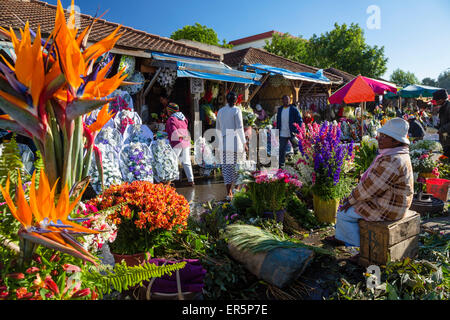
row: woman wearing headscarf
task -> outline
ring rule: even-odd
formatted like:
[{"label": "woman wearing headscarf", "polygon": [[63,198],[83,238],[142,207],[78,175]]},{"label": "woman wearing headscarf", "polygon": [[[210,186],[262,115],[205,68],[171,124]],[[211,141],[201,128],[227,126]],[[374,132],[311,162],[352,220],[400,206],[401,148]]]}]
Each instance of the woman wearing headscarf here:
[{"label": "woman wearing headscarf", "polygon": [[174,151],[178,157],[183,166],[185,172],[190,186],[195,186],[190,154],[190,149],[191,145],[190,140],[190,135],[188,129],[188,120],[180,110],[178,105],[174,103],[170,103],[166,108],[166,112],[169,117],[166,123],[165,131],[167,132],[170,143]]},{"label": "woman wearing headscarf", "polygon": [[248,150],[246,143],[243,123],[242,112],[240,108],[235,106],[237,99],[235,92],[231,92],[226,96],[228,104],[221,108],[217,114],[216,125],[216,130],[218,131],[219,141],[219,149],[221,150],[223,162],[222,165],[222,172],[227,191],[227,200],[231,200],[233,197],[232,186],[236,183],[237,177],[236,166],[238,153],[242,153],[245,148],[246,153]]}]

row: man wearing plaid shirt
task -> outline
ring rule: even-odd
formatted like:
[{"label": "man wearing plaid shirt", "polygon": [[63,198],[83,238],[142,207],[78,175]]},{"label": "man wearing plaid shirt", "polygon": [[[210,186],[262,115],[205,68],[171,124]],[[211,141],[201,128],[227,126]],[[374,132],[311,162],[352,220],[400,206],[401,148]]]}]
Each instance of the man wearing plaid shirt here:
[{"label": "man wearing plaid shirt", "polygon": [[387,122],[378,132],[379,155],[374,160],[370,167],[363,175],[359,184],[345,201],[340,212],[338,211],[335,237],[327,238],[327,240],[339,245],[360,247],[360,240],[358,220],[363,219],[367,221],[393,221],[402,219],[410,207],[413,199],[414,187],[413,172],[409,152],[409,140],[407,136],[409,127],[408,122],[400,118],[396,118]]}]

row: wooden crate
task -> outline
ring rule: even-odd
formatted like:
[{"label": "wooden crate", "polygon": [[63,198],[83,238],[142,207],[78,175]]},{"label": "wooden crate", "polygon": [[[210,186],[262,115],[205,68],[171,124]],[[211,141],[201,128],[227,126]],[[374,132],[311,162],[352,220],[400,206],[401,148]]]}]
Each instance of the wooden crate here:
[{"label": "wooden crate", "polygon": [[420,229],[420,215],[416,212],[412,211],[408,211],[404,218],[398,221],[392,222],[370,222],[363,220],[359,221],[361,239],[360,244],[360,264],[364,266],[375,265],[385,265],[389,260],[394,261],[399,260],[405,257],[415,257],[418,252],[418,245]]}]

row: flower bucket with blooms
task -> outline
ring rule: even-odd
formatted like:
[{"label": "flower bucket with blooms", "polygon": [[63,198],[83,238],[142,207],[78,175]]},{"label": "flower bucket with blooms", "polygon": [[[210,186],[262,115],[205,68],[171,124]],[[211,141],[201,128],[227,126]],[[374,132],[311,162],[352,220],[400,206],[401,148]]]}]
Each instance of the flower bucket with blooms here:
[{"label": "flower bucket with blooms", "polygon": [[348,190],[349,180],[344,177],[345,173],[350,170],[353,160],[353,143],[345,144],[341,142],[341,134],[340,125],[334,125],[325,121],[321,126],[315,123],[313,124],[297,126],[298,132],[297,137],[299,140],[299,149],[303,157],[298,160],[297,165],[303,165],[313,168],[312,181],[312,192],[314,196],[315,213],[320,222],[334,223],[339,202],[345,195]]},{"label": "flower bucket with blooms", "polygon": [[111,244],[111,251],[120,254],[135,254],[145,252],[152,252],[159,247],[163,245],[164,241],[172,237],[174,232],[180,232],[187,227],[187,219],[190,213],[190,209],[189,204],[183,195],[178,194],[174,188],[163,184],[153,184],[147,181],[133,181],[135,182],[113,186],[108,189],[101,195],[95,199],[89,201],[87,204],[95,206],[99,211],[114,206],[125,203],[127,203],[109,217],[112,223],[118,227],[117,236],[116,240]]},{"label": "flower bucket with blooms", "polygon": [[252,206],[255,213],[259,216],[263,216],[265,212],[267,212],[275,215],[278,212],[285,210],[287,197],[291,193],[301,188],[302,184],[296,175],[291,174],[284,170],[277,170],[273,169],[268,171],[257,171],[250,174],[245,181],[247,185],[249,195],[252,201]]}]

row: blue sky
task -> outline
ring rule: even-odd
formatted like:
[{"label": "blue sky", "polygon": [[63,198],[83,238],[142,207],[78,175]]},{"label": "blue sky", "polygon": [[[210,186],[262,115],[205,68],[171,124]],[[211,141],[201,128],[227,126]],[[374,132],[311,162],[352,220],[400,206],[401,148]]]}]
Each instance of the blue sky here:
[{"label": "blue sky", "polygon": [[[161,1],[147,0],[75,0],[75,4],[79,6],[82,13],[94,15],[98,7],[100,12],[110,9],[104,19],[162,36],[170,37],[172,32],[186,25],[191,25],[197,22],[214,29],[218,34],[220,40],[225,39],[229,41],[272,30],[298,35],[308,38],[315,34],[319,35],[333,29],[335,23],[357,23],[364,29],[366,41],[369,45],[385,46],[385,55],[389,58],[388,70],[383,77],[387,79],[397,67],[415,73],[420,80],[426,77],[437,78],[440,73],[450,67],[450,1],[446,0],[338,0],[318,0],[314,1],[302,0],[229,0],[225,1],[209,0],[190,0],[186,1],[172,0]],[[371,4],[380,7],[380,29],[368,29],[367,24],[370,15],[366,11]],[[61,0],[65,8],[70,4],[70,0]],[[46,0],[55,5],[58,0]]]}]

